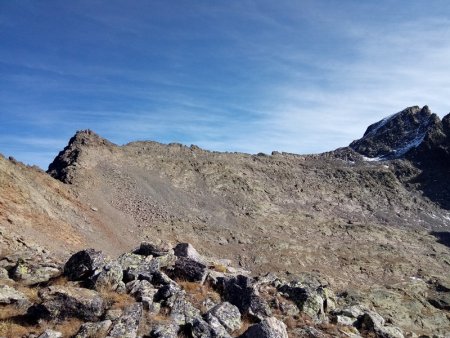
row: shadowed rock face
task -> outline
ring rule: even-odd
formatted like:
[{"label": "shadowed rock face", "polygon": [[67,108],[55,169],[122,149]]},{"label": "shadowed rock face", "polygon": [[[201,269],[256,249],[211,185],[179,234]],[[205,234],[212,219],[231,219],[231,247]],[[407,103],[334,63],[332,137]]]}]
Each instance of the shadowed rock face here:
[{"label": "shadowed rock face", "polygon": [[421,108],[417,106],[412,106],[398,113],[385,118],[382,120],[369,126],[361,139],[354,141],[350,144],[350,148],[365,156],[372,158],[392,159],[401,157],[414,148],[420,145],[430,130],[438,129],[442,129],[442,124],[438,117],[429,110],[428,105]]},{"label": "shadowed rock face", "polygon": [[369,126],[366,132],[362,138],[351,143],[350,148],[372,160],[407,159],[419,170],[418,174],[409,178],[406,183],[415,185],[422,194],[445,209],[450,209],[450,113],[441,120],[437,115],[431,113],[427,105],[422,108],[415,106],[406,109]]}]

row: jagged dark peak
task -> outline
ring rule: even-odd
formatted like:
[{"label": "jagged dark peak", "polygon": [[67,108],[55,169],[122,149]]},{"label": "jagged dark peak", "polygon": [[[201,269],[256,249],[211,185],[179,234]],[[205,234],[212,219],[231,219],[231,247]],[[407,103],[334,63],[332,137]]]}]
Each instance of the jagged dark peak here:
[{"label": "jagged dark peak", "polygon": [[428,106],[421,107],[417,106],[412,106],[385,118],[380,121],[369,126],[361,139],[354,141],[350,144],[350,148],[365,156],[371,158],[388,159],[399,158],[420,145],[426,136],[429,135],[430,130],[442,130],[442,123],[437,115],[432,113]]},{"label": "jagged dark peak", "polygon": [[86,148],[97,147],[106,147],[111,148],[115,146],[114,144],[100,136],[91,130],[90,129],[77,131],[75,134],[69,141],[67,146],[60,152],[49,166],[47,173],[48,173],[55,178],[67,183],[72,183],[72,172],[78,164],[80,155]]}]

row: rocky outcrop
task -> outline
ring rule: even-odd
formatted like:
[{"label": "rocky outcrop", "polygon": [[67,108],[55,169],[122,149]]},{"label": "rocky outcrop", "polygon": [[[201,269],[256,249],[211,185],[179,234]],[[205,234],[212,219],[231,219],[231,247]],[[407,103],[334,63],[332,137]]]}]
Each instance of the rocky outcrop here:
[{"label": "rocky outcrop", "polygon": [[[100,252],[92,250],[83,250],[73,255],[65,265],[65,271],[77,281],[51,279],[48,286],[38,286],[38,299],[29,299],[13,287],[7,286],[0,287],[0,307],[11,306],[20,301],[26,302],[29,308],[26,314],[20,318],[20,325],[29,322],[32,328],[41,319],[45,319],[56,333],[48,329],[42,333],[43,337],[58,334],[57,327],[63,328],[65,323],[77,318],[83,322],[74,332],[73,337],[130,337],[161,337],[174,338],[181,334],[193,337],[228,338],[238,336],[244,338],[283,338],[297,335],[322,337],[341,336],[342,331],[381,338],[404,338],[402,330],[388,322],[373,309],[363,305],[346,305],[346,299],[335,296],[326,281],[312,274],[299,275],[288,281],[273,274],[269,274],[253,278],[236,273],[214,271],[214,265],[203,267],[208,278],[204,280],[197,278],[190,281],[173,272],[178,269],[177,264],[161,269],[151,261],[173,255],[169,249],[156,258],[150,255],[138,260],[135,253],[127,253],[112,261]],[[127,280],[124,274],[108,273],[113,270],[122,272],[132,268],[145,271],[145,265],[151,265],[152,274],[165,277],[156,278],[136,273],[131,281]],[[116,283],[126,283],[122,290],[110,286],[99,288],[100,292],[94,290],[98,284],[85,282],[96,275],[100,276],[95,280],[112,280]],[[447,282],[436,280],[434,284],[435,295],[448,292]],[[177,261],[192,260],[184,256],[175,256]],[[209,298],[212,293],[217,295],[213,300]],[[215,262],[210,258],[203,258],[208,261]]]},{"label": "rocky outcrop", "polygon": [[107,307],[107,302],[102,298],[100,294],[92,290],[69,286],[50,286],[50,287],[39,290],[39,296],[43,302],[39,306],[41,312],[48,315],[52,319],[64,319],[70,317],[76,317],[88,321],[94,321],[99,319],[104,313]]},{"label": "rocky outcrop", "polygon": [[94,147],[99,146],[112,147],[115,145],[103,138],[102,138],[91,130],[82,130],[77,132],[69,141],[68,145],[61,151],[50,165],[47,172],[52,176],[66,183],[72,183],[73,173],[76,168],[79,164],[80,156],[87,147]]}]

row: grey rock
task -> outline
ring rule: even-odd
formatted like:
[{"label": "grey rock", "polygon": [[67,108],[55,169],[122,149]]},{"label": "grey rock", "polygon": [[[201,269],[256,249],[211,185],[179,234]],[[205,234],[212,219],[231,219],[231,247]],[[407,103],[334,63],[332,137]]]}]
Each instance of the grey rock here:
[{"label": "grey rock", "polygon": [[94,275],[99,273],[104,265],[106,264],[107,260],[106,256],[100,251],[97,251],[93,249],[86,249],[78,252],[71,256],[64,266],[64,275],[68,277],[69,280],[74,281],[84,280]]},{"label": "grey rock", "polygon": [[174,254],[170,253],[169,254],[160,256],[154,258],[156,262],[158,262],[160,268],[162,268],[173,267],[176,262],[177,258]]},{"label": "grey rock", "polygon": [[210,330],[212,338],[227,338],[231,337],[231,336],[226,329],[220,322],[216,317],[208,313],[204,316],[206,320],[210,326]]},{"label": "grey rock", "polygon": [[154,279],[156,273],[158,273],[160,268],[159,262],[155,259],[151,258],[152,259],[145,259],[139,266],[127,269],[124,274],[124,280],[128,282],[137,279],[142,280],[146,280],[150,282]]},{"label": "grey rock", "polygon": [[175,256],[188,258],[194,261],[205,264],[206,260],[205,258],[201,256],[193,246],[189,243],[178,243],[174,249],[174,252]]},{"label": "grey rock", "polygon": [[[324,338],[326,337],[324,333],[313,327],[307,327],[303,328],[294,330],[294,332],[296,335],[297,336],[307,338]],[[349,336],[346,332],[346,337]],[[356,337],[351,336],[351,337],[356,338]]]},{"label": "grey rock", "polygon": [[39,295],[42,300],[41,306],[47,311],[51,319],[63,319],[67,317],[77,317],[83,320],[91,321],[95,321],[103,315],[107,306],[106,302],[96,291],[82,288],[67,286],[50,286],[39,291]]},{"label": "grey rock", "polygon": [[62,333],[53,330],[47,329],[42,334],[37,337],[40,338],[61,338],[63,337]]},{"label": "grey rock", "polygon": [[190,336],[194,338],[210,338],[212,337],[211,333],[211,329],[210,325],[201,318],[195,318],[191,324],[190,327]]},{"label": "grey rock", "polygon": [[154,301],[156,302],[163,303],[168,306],[171,307],[175,298],[179,296],[182,292],[181,288],[177,285],[173,284],[170,284],[163,286],[159,289],[158,290],[154,297]]},{"label": "grey rock", "polygon": [[190,328],[190,333],[193,338],[231,338],[231,337],[226,330],[215,317],[210,314],[206,316],[207,322],[201,318],[195,318],[193,322],[191,323]]},{"label": "grey rock", "polygon": [[57,277],[61,275],[61,271],[58,267],[41,265],[35,262],[26,262],[20,259],[11,271],[12,278],[16,281],[20,282],[24,285],[29,286],[45,282],[47,282],[51,279]]},{"label": "grey rock", "polygon": [[108,320],[114,321],[116,320],[122,315],[123,311],[122,309],[111,309],[107,311],[105,315],[105,319]]},{"label": "grey rock", "polygon": [[104,290],[110,290],[115,291],[121,288],[123,276],[123,271],[121,266],[116,262],[110,262],[103,266],[100,272],[96,275],[92,277],[93,282],[94,284],[94,288],[99,291]]},{"label": "grey rock", "polygon": [[5,268],[1,267],[0,268],[0,280],[8,280],[9,278],[9,274],[7,270]]},{"label": "grey rock", "polygon": [[253,279],[247,276],[239,275],[238,276],[218,278],[218,285],[222,290],[222,295],[225,300],[238,307],[242,315],[248,314],[262,320],[263,318],[271,316],[271,311],[266,301],[260,297],[256,289],[253,285]]},{"label": "grey rock", "polygon": [[[123,269],[125,271],[129,269],[135,269],[139,267],[147,257],[133,253],[124,253],[117,258],[117,262]],[[152,257],[150,257],[151,261]]]},{"label": "grey rock", "polygon": [[138,330],[142,315],[142,304],[136,303],[125,308],[121,316],[114,324],[111,330],[108,335],[108,338],[136,338]]},{"label": "grey rock", "polygon": [[0,285],[0,304],[16,304],[20,305],[28,303],[28,298],[21,292],[7,285]]},{"label": "grey rock", "polygon": [[170,317],[173,322],[179,325],[185,325],[193,322],[194,319],[200,317],[200,311],[191,304],[185,297],[184,293],[179,293],[174,299],[170,307],[171,307]]},{"label": "grey rock", "polygon": [[154,288],[154,287],[151,283],[146,280],[136,280],[126,284],[126,289],[128,293],[132,296],[138,301],[142,301],[143,298],[148,298],[153,299],[154,295],[156,294],[158,290]]},{"label": "grey rock", "polygon": [[172,249],[169,243],[163,243],[158,244],[147,242],[142,242],[139,248],[134,251],[135,254],[147,256],[151,255],[156,257],[166,255],[172,252]]},{"label": "grey rock", "polygon": [[205,280],[208,272],[207,267],[205,264],[198,262],[189,258],[182,257],[178,257],[173,270],[173,277],[193,282],[198,282],[203,283]]},{"label": "grey rock", "polygon": [[359,330],[373,332],[378,336],[376,337],[385,338],[403,338],[404,336],[402,332],[399,328],[391,326],[385,326],[385,320],[379,314],[374,311],[366,310],[363,315],[359,316],[358,321],[354,324]]},{"label": "grey rock", "polygon": [[82,324],[78,332],[75,336],[74,338],[92,338],[105,337],[112,324],[112,320],[103,320],[105,321],[95,322],[90,322]]},{"label": "grey rock", "polygon": [[277,289],[280,293],[294,302],[301,311],[309,316],[316,321],[320,321],[325,319],[326,310],[330,310],[334,309],[335,300],[334,295],[331,290],[324,286],[317,280],[312,279],[310,280],[300,280],[280,284]]},{"label": "grey rock", "polygon": [[233,305],[228,302],[224,302],[212,308],[208,313],[217,318],[223,327],[230,333],[231,333],[239,329],[242,325],[241,320],[241,315],[237,306]]},{"label": "grey rock", "polygon": [[274,317],[268,317],[259,323],[252,326],[245,332],[244,337],[249,338],[288,338],[288,336],[285,324]]},{"label": "grey rock", "polygon": [[175,323],[168,323],[166,324],[160,324],[155,326],[150,333],[150,337],[153,338],[178,338],[178,334],[179,326],[174,324]]}]

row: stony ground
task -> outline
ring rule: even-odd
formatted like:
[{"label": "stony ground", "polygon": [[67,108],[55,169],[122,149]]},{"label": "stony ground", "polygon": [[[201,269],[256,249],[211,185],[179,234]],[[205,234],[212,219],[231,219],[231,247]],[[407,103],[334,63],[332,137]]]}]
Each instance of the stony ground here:
[{"label": "stony ground", "polygon": [[[325,279],[309,274],[293,275],[289,280],[270,274],[253,278],[248,271],[230,266],[230,261],[202,256],[189,243],[180,243],[174,247],[165,242],[157,244],[145,242],[132,252],[125,253],[113,260],[99,251],[88,249],[77,252],[63,265],[48,256],[25,251],[0,258],[0,335],[8,337],[34,337],[45,338],[70,337],[85,338],[89,337],[132,338],[138,337],[161,338],[191,337],[196,338],[232,338],[343,337],[372,337],[399,338],[412,335],[400,329],[378,314],[371,305],[360,303],[358,299],[347,294],[336,295]],[[449,295],[450,289],[439,290]],[[438,284],[441,289],[450,285]],[[421,282],[416,282],[416,287],[421,288]]]}]

